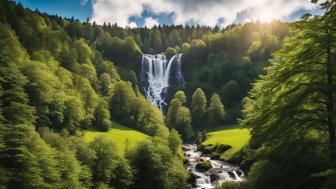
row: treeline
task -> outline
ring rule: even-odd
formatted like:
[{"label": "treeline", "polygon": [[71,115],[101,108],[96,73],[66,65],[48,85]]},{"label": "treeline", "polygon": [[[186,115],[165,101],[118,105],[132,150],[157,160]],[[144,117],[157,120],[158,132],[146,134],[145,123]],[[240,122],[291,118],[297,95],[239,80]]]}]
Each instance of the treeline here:
[{"label": "treeline", "polygon": [[182,164],[181,147],[182,142],[177,132],[173,131],[164,135],[157,136],[151,140],[141,143],[134,149],[126,151],[126,158],[116,153],[116,145],[110,139],[102,137],[96,139],[88,144],[78,135],[70,135],[65,132],[56,133],[45,127],[38,128],[38,134],[31,125],[23,124],[10,125],[6,124],[0,124],[0,147],[0,187],[6,189],[18,188],[27,189],[35,188],[44,189],[59,189],[68,188],[79,189],[92,188],[107,189],[111,188],[126,189],[154,189],[158,188],[169,189],[177,189],[184,188],[188,175]]},{"label": "treeline", "polygon": [[184,90],[187,96],[191,97],[193,93],[197,88],[202,88],[208,96],[217,93],[221,98],[226,108],[227,116],[227,123],[235,123],[236,119],[241,117],[241,104],[242,100],[248,93],[251,88],[251,83],[255,81],[260,75],[265,73],[263,68],[269,65],[269,60],[272,54],[281,47],[285,37],[290,35],[291,32],[287,24],[275,21],[267,24],[257,22],[231,26],[221,32],[208,34],[197,40],[193,40],[189,43],[183,43],[181,49],[183,53],[182,68],[186,83]]},{"label": "treeline", "polygon": [[[107,23],[101,26],[94,23],[83,22],[73,19],[65,19],[23,9],[21,5],[15,6],[3,3],[1,17],[4,22],[8,22],[15,31],[20,41],[30,54],[37,49],[48,49],[55,58],[67,68],[74,68],[73,61],[70,57],[78,57],[77,52],[71,49],[71,44],[65,45],[63,41],[70,37],[72,39],[85,39],[85,43],[101,56],[116,64],[121,79],[132,82],[134,89],[139,85],[138,78],[142,53],[163,53],[170,57],[177,53],[183,53],[182,70],[186,80],[186,87],[182,89],[190,99],[194,91],[200,87],[209,95],[217,92],[227,108],[228,117],[227,122],[232,123],[241,116],[241,102],[251,88],[251,82],[255,81],[260,74],[264,74],[263,68],[269,65],[268,59],[271,58],[271,54],[280,48],[284,38],[291,34],[287,24],[276,21],[266,24],[258,22],[240,25],[233,25],[224,29],[201,26],[159,26],[151,28],[122,28],[113,23]],[[172,96],[179,89],[172,90]],[[52,28],[47,30],[44,28]]]},{"label": "treeline", "polygon": [[280,189],[284,188],[293,189],[304,188],[327,189],[336,188],[336,141],[335,137],[336,122],[335,100],[336,94],[336,66],[335,62],[336,52],[336,1],[317,1],[313,3],[319,3],[324,12],[321,16],[304,15],[300,21],[290,24],[294,35],[286,39],[283,47],[275,53],[270,67],[266,69],[267,74],[255,82],[249,96],[244,101],[244,117],[239,124],[251,130],[251,139],[249,145],[239,154],[242,165],[248,172],[248,178],[246,183],[240,185],[232,183],[226,184],[221,188],[237,188],[260,189],[267,188]]},{"label": "treeline", "polygon": [[[31,107],[25,116],[30,115],[30,119],[37,127],[49,127],[58,131],[65,129],[73,134],[78,129],[94,129],[107,130],[111,123],[111,119],[145,132],[154,135],[159,126],[164,126],[164,120],[160,112],[143,97],[134,84],[122,80],[113,63],[105,58],[97,49],[84,38],[71,38],[63,27],[47,17],[42,17],[29,10],[6,1],[0,3],[2,19],[1,44],[2,72],[4,79],[2,83],[3,96],[10,94],[14,95],[18,91],[22,93],[20,103],[25,103]],[[6,109],[10,104],[11,100],[19,100],[15,98],[5,99],[1,105]],[[11,118],[4,118],[12,123],[17,123]],[[7,115],[6,110],[2,113]],[[16,105],[11,105],[12,109]]]},{"label": "treeline", "polygon": [[[52,17],[35,13],[11,1],[0,1],[0,8],[0,159],[0,188],[124,188],[174,188],[178,189],[185,186],[187,174],[182,165],[181,146],[181,141],[176,131],[170,131],[166,128],[163,116],[159,110],[145,99],[139,91],[137,85],[122,79],[113,63],[102,54],[89,39],[72,37],[65,27]],[[124,158],[116,154],[116,146],[105,138],[99,138],[89,144],[85,143],[82,138],[82,129],[95,129],[106,131],[111,127],[112,120],[144,132],[152,136],[151,140],[144,142],[134,149],[128,150]],[[128,73],[128,79],[136,78],[135,74]],[[63,24],[69,24],[68,20],[64,20]]]},{"label": "treeline", "polygon": [[[207,99],[202,89],[198,88],[194,93],[190,104],[187,103],[187,97],[183,91],[179,91],[175,93],[174,98],[170,101],[166,118],[166,122],[168,127],[172,129],[176,129],[180,133],[185,141],[189,141],[194,139],[198,139],[202,140],[202,131],[209,128],[219,126],[224,124],[225,119],[226,115],[225,111],[224,106],[218,94],[214,93],[211,97],[209,103],[207,103]],[[197,135],[194,133],[197,132]]]}]

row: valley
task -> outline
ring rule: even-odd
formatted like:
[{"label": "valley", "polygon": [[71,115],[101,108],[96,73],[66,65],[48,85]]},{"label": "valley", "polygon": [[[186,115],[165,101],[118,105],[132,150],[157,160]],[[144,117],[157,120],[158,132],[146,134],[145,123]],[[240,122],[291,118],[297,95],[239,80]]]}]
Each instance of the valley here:
[{"label": "valley", "polygon": [[0,189],[285,189],[336,189],[336,63],[336,0],[331,0],[255,1],[167,1],[65,0],[43,2],[36,0],[0,0]]}]

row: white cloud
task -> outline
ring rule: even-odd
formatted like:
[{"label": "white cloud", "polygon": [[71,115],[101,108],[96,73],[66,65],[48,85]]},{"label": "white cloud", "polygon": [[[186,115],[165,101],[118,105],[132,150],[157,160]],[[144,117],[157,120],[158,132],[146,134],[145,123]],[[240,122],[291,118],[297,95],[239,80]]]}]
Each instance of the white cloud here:
[{"label": "white cloud", "polygon": [[136,28],[137,26],[138,25],[134,22],[130,22],[128,25],[128,27],[132,28]]},{"label": "white cloud", "polygon": [[[93,0],[93,20],[101,24],[105,22],[117,23],[121,26],[125,26],[130,25],[129,18],[133,16],[140,16],[146,6],[153,14],[170,13],[174,13],[173,20],[174,24],[185,24],[192,21],[192,22],[206,25],[215,26],[219,20],[224,20],[224,25],[227,25],[237,21],[238,15],[244,13],[243,18],[240,18],[241,21],[248,20],[252,21],[258,19],[262,21],[270,21],[274,19],[286,19],[291,14],[299,10],[306,9],[313,9],[316,5],[312,4],[307,0],[227,0]],[[149,23],[153,23],[153,18],[145,18]]]},{"label": "white cloud", "polygon": [[155,26],[155,25],[159,25],[159,22],[151,17],[147,17],[146,19],[145,17],[144,24],[145,26],[149,28],[151,28]]},{"label": "white cloud", "polygon": [[125,27],[130,25],[129,18],[129,17],[134,16],[140,16],[140,15],[143,10],[142,4],[140,2],[132,0],[94,0],[93,3],[93,12],[92,21],[96,21],[98,24],[109,23],[109,22],[112,24],[116,23],[120,26]]}]

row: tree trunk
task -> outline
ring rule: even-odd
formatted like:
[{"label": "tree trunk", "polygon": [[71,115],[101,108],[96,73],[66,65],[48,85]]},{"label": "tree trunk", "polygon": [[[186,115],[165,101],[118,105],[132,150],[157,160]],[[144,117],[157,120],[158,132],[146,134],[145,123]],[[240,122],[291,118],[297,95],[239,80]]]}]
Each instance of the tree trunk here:
[{"label": "tree trunk", "polygon": [[[334,112],[333,101],[333,78],[332,61],[332,57],[330,40],[328,41],[327,52],[327,66],[326,64],[327,80],[326,102],[327,108],[327,120],[329,136],[329,138],[330,158],[332,162],[335,162],[336,158],[336,151],[335,136],[335,132],[333,116]],[[330,37],[332,35],[329,31],[328,33]]]}]

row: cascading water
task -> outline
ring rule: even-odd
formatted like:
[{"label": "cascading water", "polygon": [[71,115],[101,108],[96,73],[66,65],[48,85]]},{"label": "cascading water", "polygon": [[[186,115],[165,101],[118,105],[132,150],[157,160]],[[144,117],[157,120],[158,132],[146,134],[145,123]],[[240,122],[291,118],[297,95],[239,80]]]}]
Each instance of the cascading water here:
[{"label": "cascading water", "polygon": [[166,55],[156,54],[157,55],[144,54],[142,57],[142,62],[141,73],[140,77],[144,92],[147,99],[154,104],[163,112],[164,108],[167,104],[166,102],[167,94],[169,86],[171,73],[171,69],[174,62],[177,62],[176,69],[176,73],[175,75],[178,82],[179,87],[184,86],[185,82],[182,74],[181,67],[182,54],[177,54],[172,57],[167,63]]},{"label": "cascading water", "polygon": [[[243,171],[237,166],[232,165],[226,162],[219,160],[213,160],[209,157],[205,155],[200,151],[197,150],[197,144],[184,144],[183,147],[185,153],[186,161],[187,159],[186,169],[190,172],[196,176],[195,185],[194,189],[212,189],[224,183],[229,181],[234,182],[241,182],[245,181],[245,175]],[[196,165],[203,161],[210,161],[212,168],[206,172],[196,169]]]}]

